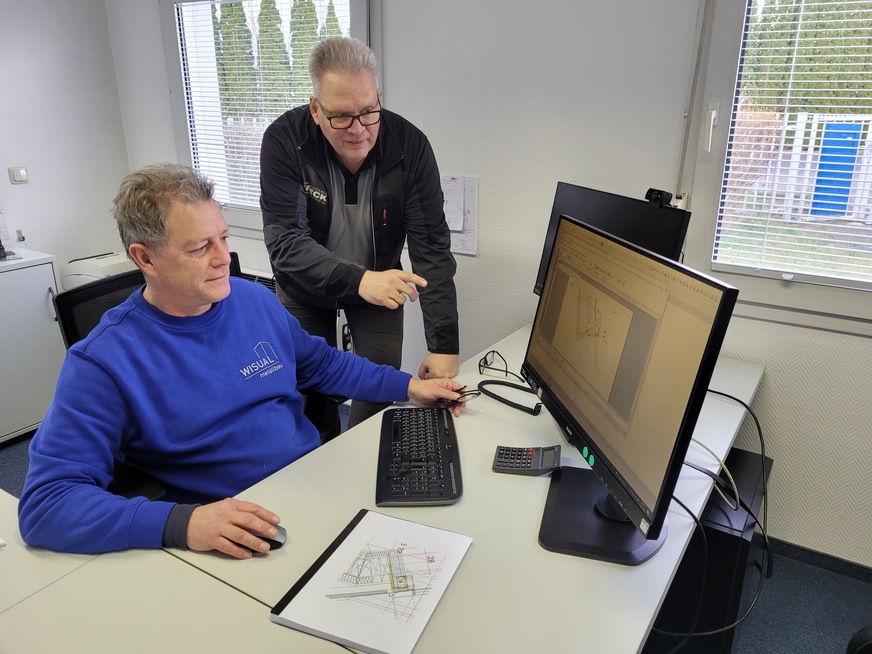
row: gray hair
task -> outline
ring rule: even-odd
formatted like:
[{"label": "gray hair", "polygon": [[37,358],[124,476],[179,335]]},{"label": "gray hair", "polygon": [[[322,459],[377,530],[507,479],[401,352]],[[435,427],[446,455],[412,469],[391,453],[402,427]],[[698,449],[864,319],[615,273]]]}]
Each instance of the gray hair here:
[{"label": "gray hair", "polygon": [[166,243],[168,236],[167,212],[173,203],[194,204],[204,201],[213,200],[214,184],[192,168],[172,163],[159,163],[146,166],[127,175],[122,181],[117,195],[114,200],[114,217],[126,252],[133,243],[141,243],[157,251],[161,250]]},{"label": "gray hair", "polygon": [[365,43],[352,37],[337,36],[323,39],[316,44],[310,53],[308,66],[315,98],[319,96],[324,75],[328,72],[337,72],[355,75],[365,70],[371,73],[378,89],[378,64],[374,53]]}]

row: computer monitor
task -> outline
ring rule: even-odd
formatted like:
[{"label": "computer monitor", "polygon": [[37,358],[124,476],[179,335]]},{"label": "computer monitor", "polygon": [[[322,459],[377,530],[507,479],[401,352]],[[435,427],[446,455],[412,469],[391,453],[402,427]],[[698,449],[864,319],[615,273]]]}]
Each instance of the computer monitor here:
[{"label": "computer monitor", "polygon": [[648,250],[677,261],[680,257],[690,218],[690,211],[654,202],[626,197],[562,182],[558,182],[537,276],[534,285],[534,294],[541,294],[550,255],[560,216],[565,215],[578,219]]},{"label": "computer monitor", "polygon": [[664,521],[739,291],[674,261],[645,250],[568,216],[561,217],[521,372],[560,427],[567,441],[578,449],[591,468],[565,467],[553,472],[539,535],[540,544],[548,550],[630,565],[641,563],[657,551],[667,535]]}]

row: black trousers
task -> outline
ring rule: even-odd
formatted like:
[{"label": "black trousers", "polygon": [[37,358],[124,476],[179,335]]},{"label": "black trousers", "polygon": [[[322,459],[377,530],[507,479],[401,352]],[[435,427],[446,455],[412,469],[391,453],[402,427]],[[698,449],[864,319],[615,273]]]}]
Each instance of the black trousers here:
[{"label": "black trousers", "polygon": [[[397,369],[401,367],[403,335],[403,307],[390,311],[368,305],[343,309],[351,334],[354,353],[375,363],[389,365]],[[277,287],[277,296],[290,313],[297,318],[304,330],[313,335],[322,336],[332,347],[337,347],[337,310],[298,303]],[[304,394],[304,414],[319,430],[323,444],[341,432],[338,406],[334,401],[318,396]],[[389,403],[362,402],[353,400],[349,417],[349,428],[354,426],[385,408]]]}]

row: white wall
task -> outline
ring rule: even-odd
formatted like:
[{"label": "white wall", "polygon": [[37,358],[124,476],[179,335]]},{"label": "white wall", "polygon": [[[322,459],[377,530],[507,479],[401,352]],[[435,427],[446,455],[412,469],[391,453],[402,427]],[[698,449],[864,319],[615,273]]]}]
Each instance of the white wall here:
[{"label": "white wall", "polygon": [[[415,122],[431,138],[441,173],[479,176],[479,248],[477,257],[458,256],[462,359],[533,319],[537,298],[531,293],[558,180],[641,198],[650,187],[672,190],[676,187],[696,46],[697,4],[696,0],[662,0],[656,3],[546,0],[534,3],[466,2],[459,0],[424,2],[384,0],[381,30],[385,105]],[[419,328],[408,330],[407,366],[417,360],[410,350],[424,348]]]},{"label": "white wall", "polygon": [[162,37],[157,0],[105,0],[121,110],[130,171],[145,165],[163,161],[178,161],[176,144],[172,128],[171,99],[167,77],[167,64],[161,47]]},{"label": "white wall", "polygon": [[[872,339],[793,326],[733,317],[723,350],[726,356],[765,364],[765,374],[753,406],[759,416],[766,440],[766,454],[774,460],[770,484],[769,534],[780,539],[872,568],[872,513],[866,508],[872,505],[872,486],[869,482],[869,455],[872,445],[869,426],[872,422],[872,372]],[[747,421],[736,445],[759,453],[759,439],[751,421]]]},{"label": "white wall", "polygon": [[[412,119],[430,135],[442,172],[480,176],[480,239],[477,257],[459,257],[462,357],[467,357],[530,320],[536,303],[531,289],[556,182],[561,180],[640,197],[649,186],[675,190],[695,43],[699,0],[660,0],[656,3],[541,0],[537,3],[384,0],[382,24],[385,104]],[[25,229],[28,247],[58,253],[62,260],[118,246],[109,212],[118,181],[130,169],[151,161],[176,159],[156,0],[85,0],[74,2],[0,0],[0,90],[0,196],[10,222]],[[872,340],[745,319],[734,319],[724,349],[727,356],[763,362],[768,367],[755,407],[767,436],[767,453],[775,459],[771,492],[770,535],[872,567],[872,514],[860,508],[870,501],[867,467],[872,388]],[[237,234],[233,245],[244,252],[243,262],[263,270],[265,254],[256,234]],[[405,367],[415,369],[423,347],[416,316],[411,315]],[[4,171],[9,165],[28,165],[32,184],[11,187]],[[758,448],[749,421],[739,440],[743,446]]]},{"label": "white wall", "polygon": [[[76,257],[118,250],[120,246],[111,212],[112,202],[119,179],[127,172],[127,160],[104,0],[81,0],[70,2],[0,0],[0,202],[11,233],[20,228],[26,237],[23,247],[55,254],[62,263]],[[31,182],[12,186],[7,175],[8,166],[26,166]]]}]

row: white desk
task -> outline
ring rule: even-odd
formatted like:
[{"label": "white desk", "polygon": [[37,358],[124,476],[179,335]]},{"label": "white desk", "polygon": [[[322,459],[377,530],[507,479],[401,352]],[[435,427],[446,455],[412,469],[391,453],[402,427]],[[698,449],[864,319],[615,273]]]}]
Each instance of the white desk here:
[{"label": "white desk", "polygon": [[[34,595],[0,613],[0,653],[9,654],[42,652],[141,653],[193,652],[238,653],[267,651],[337,654],[335,644],[269,623],[269,608],[160,550],[135,550],[97,556]],[[8,585],[5,574],[2,585]]]},{"label": "white desk", "polygon": [[0,489],[0,538],[6,541],[6,545],[0,549],[0,613],[41,590],[92,560],[95,556],[71,554],[61,554],[45,550],[28,548],[21,538],[17,518],[18,499]]},{"label": "white desk", "polygon": [[[282,549],[242,563],[217,555],[172,551],[175,555],[269,606],[277,602],[361,507],[468,534],[474,542],[415,649],[415,654],[442,653],[447,651],[534,652],[546,645],[550,652],[633,653],[641,648],[693,531],[693,520],[674,504],[669,519],[669,536],[659,553],[638,567],[626,567],[547,552],[537,544],[537,534],[550,479],[495,474],[490,470],[496,445],[546,445],[563,441],[555,422],[545,411],[534,417],[480,396],[455,422],[460,442],[464,497],[452,507],[378,508],[373,504],[380,418],[367,421],[239,495],[278,513],[288,530],[288,541]],[[723,456],[728,451],[745,415],[742,407],[724,398],[708,396],[696,431],[697,437]],[[723,359],[719,363],[711,386],[750,402],[762,376],[762,366]],[[712,482],[701,473],[685,468],[675,494],[698,514],[705,504]],[[519,370],[530,329],[525,327],[493,346],[505,356],[511,370]],[[476,365],[481,354],[463,364],[458,380],[473,388],[481,378]],[[716,469],[708,454],[692,446],[688,458]],[[581,466],[581,456],[564,446],[564,463]]]}]

